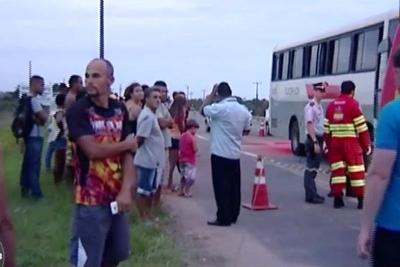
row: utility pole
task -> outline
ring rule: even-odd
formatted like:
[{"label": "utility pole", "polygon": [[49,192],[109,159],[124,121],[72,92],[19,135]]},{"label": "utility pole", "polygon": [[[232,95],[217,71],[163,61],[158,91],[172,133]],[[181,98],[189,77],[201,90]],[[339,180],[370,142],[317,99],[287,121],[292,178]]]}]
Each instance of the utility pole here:
[{"label": "utility pole", "polygon": [[30,83],[30,79],[32,76],[32,61],[30,60],[28,64],[28,85]]},{"label": "utility pole", "polygon": [[205,95],[206,91],[205,89],[201,90],[203,91],[203,101],[205,99]]},{"label": "utility pole", "polygon": [[259,81],[255,82],[252,83],[256,85],[256,99],[258,102],[259,98],[259,85],[260,85],[263,83]]},{"label": "utility pole", "polygon": [[186,85],[186,89],[187,91],[186,96],[189,97],[189,85]]},{"label": "utility pole", "polygon": [[104,0],[100,0],[100,45],[100,59],[104,59]]}]

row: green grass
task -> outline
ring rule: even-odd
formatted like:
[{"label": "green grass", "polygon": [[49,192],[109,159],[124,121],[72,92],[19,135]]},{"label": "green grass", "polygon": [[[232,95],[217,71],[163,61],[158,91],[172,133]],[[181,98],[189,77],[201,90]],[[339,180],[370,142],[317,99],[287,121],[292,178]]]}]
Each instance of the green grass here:
[{"label": "green grass", "polygon": [[[8,205],[13,220],[17,242],[17,263],[19,267],[65,267],[70,266],[68,262],[71,213],[73,205],[71,189],[64,185],[55,186],[51,175],[42,170],[41,183],[45,199],[38,202],[21,198],[19,192],[19,177],[21,161],[21,155],[8,127],[1,127],[0,132],[0,141],[3,145],[4,149],[5,170]],[[163,229],[168,223],[168,217],[164,214],[160,213],[161,220],[159,226],[145,226],[139,223],[135,214],[131,214],[131,245],[133,254],[129,260],[120,265],[124,267],[139,266],[143,267],[182,266],[179,250],[175,244],[165,233]]]}]

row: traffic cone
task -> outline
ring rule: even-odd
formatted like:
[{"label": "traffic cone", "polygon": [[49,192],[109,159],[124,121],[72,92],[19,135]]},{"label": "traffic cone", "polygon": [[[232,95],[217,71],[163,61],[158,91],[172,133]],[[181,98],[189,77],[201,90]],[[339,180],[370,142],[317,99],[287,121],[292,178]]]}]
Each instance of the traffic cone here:
[{"label": "traffic cone", "polygon": [[257,134],[261,137],[264,137],[265,135],[265,126],[263,121],[262,119],[260,123],[259,134]]},{"label": "traffic cone", "polygon": [[255,173],[255,178],[253,186],[251,203],[244,203],[241,205],[245,208],[253,210],[266,210],[277,209],[278,207],[269,203],[268,190],[266,183],[264,166],[262,157],[258,155]]}]

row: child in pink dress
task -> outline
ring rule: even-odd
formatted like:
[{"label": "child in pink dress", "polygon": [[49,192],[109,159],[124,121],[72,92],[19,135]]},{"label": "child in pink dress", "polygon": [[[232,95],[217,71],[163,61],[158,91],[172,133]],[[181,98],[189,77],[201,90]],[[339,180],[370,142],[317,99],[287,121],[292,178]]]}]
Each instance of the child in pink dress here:
[{"label": "child in pink dress", "polygon": [[186,131],[182,135],[180,139],[179,157],[179,161],[180,171],[182,175],[179,196],[192,197],[191,188],[194,183],[196,174],[196,154],[198,150],[195,135],[199,125],[195,120],[189,119],[186,124]]}]

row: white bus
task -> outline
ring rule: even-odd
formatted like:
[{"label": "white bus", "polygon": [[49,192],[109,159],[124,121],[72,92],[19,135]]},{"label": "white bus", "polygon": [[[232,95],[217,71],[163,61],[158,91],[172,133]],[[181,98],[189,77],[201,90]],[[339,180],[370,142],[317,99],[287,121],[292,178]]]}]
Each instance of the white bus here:
[{"label": "white bus", "polygon": [[[368,126],[373,134],[374,120],[379,108],[381,87],[390,48],[398,22],[398,10],[394,10],[325,34],[299,42],[275,47],[273,54],[272,71],[270,89],[270,126],[272,135],[290,140],[293,153],[299,155],[304,153],[305,128],[304,119],[304,107],[312,95],[311,84],[319,82],[328,82],[329,86],[325,98],[330,99],[338,95],[341,82],[345,80],[352,80],[356,85],[356,93],[355,97],[360,103],[363,111],[368,121]],[[329,100],[323,100],[324,106]]]}]

